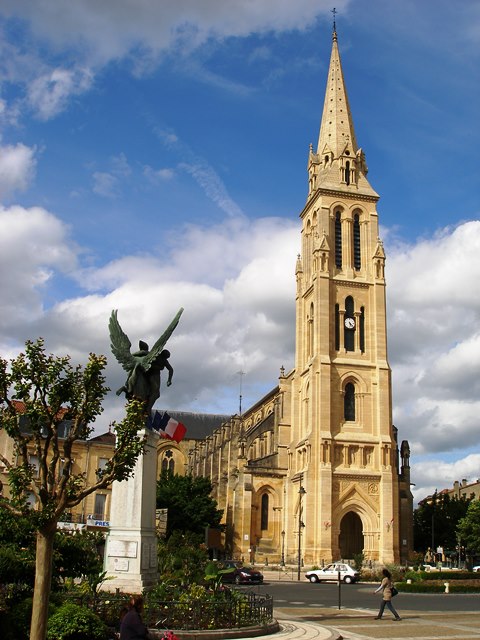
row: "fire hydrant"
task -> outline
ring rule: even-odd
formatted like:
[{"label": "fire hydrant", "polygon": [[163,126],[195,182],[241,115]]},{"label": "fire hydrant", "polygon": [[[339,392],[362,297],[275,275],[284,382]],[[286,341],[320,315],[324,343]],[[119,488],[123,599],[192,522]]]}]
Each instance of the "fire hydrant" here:
[{"label": "fire hydrant", "polygon": [[445,589],[445,593],[447,593],[448,595],[449,591],[449,582],[445,582],[447,583],[444,583]]}]

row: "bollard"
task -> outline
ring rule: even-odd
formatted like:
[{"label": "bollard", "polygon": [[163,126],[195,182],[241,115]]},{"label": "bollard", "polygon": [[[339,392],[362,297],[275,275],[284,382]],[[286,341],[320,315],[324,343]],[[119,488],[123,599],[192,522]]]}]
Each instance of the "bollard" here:
[{"label": "bollard", "polygon": [[448,595],[449,591],[449,582],[445,582],[447,583],[444,583],[445,589],[445,593],[447,593]]}]

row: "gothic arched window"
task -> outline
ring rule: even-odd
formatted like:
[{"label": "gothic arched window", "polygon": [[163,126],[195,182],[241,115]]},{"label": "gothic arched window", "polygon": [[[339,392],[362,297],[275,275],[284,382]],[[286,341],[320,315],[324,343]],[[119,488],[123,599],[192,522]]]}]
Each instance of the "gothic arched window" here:
[{"label": "gothic arched window", "polygon": [[171,450],[167,450],[164,455],[163,459],[162,460],[161,467],[162,471],[169,472],[172,474],[174,474],[175,463],[173,458],[173,454]]},{"label": "gothic arched window", "polygon": [[344,420],[355,422],[355,389],[354,384],[349,382],[345,385],[344,400]]},{"label": "gothic arched window", "polygon": [[335,264],[337,268],[342,268],[342,236],[341,217],[341,213],[338,211],[335,215]]},{"label": "gothic arched window", "polygon": [[359,326],[360,331],[360,335],[359,339],[360,345],[360,350],[363,354],[365,351],[365,310],[363,306],[360,309],[360,328]]},{"label": "gothic arched window", "polygon": [[350,185],[350,176],[351,172],[350,167],[350,161],[347,161],[345,167],[345,181],[347,185]]},{"label": "gothic arched window", "polygon": [[308,324],[307,329],[307,339],[308,357],[313,357],[314,339],[314,306],[311,302],[309,315],[307,321]]},{"label": "gothic arched window", "polygon": [[339,303],[335,304],[335,350],[339,352],[340,346],[340,322]]},{"label": "gothic arched window", "polygon": [[354,258],[354,270],[361,270],[361,254],[360,231],[360,226],[359,215],[355,213],[353,221],[353,236]]},{"label": "gothic arched window", "polygon": [[269,497],[266,493],[262,495],[261,502],[261,530],[268,530],[269,510]]}]

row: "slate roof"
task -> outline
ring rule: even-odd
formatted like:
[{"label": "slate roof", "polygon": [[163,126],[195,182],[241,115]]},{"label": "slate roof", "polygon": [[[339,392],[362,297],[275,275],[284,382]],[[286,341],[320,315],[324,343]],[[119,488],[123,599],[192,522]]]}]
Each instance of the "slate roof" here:
[{"label": "slate roof", "polygon": [[115,444],[115,434],[110,431],[109,431],[98,435],[89,439],[89,442],[95,442],[97,443],[110,445],[114,446]]},{"label": "slate roof", "polygon": [[162,414],[166,411],[170,417],[184,424],[187,429],[185,439],[201,440],[210,435],[213,431],[224,423],[230,420],[232,416],[223,414],[212,414],[188,412],[169,410],[154,410],[158,413]]}]

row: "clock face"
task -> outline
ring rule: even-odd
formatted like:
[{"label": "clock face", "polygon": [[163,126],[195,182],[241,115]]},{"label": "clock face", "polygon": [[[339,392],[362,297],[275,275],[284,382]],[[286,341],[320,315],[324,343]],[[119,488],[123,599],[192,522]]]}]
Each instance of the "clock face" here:
[{"label": "clock face", "polygon": [[354,329],[355,327],[355,319],[351,317],[347,317],[346,319],[345,317],[345,327],[348,329]]}]

